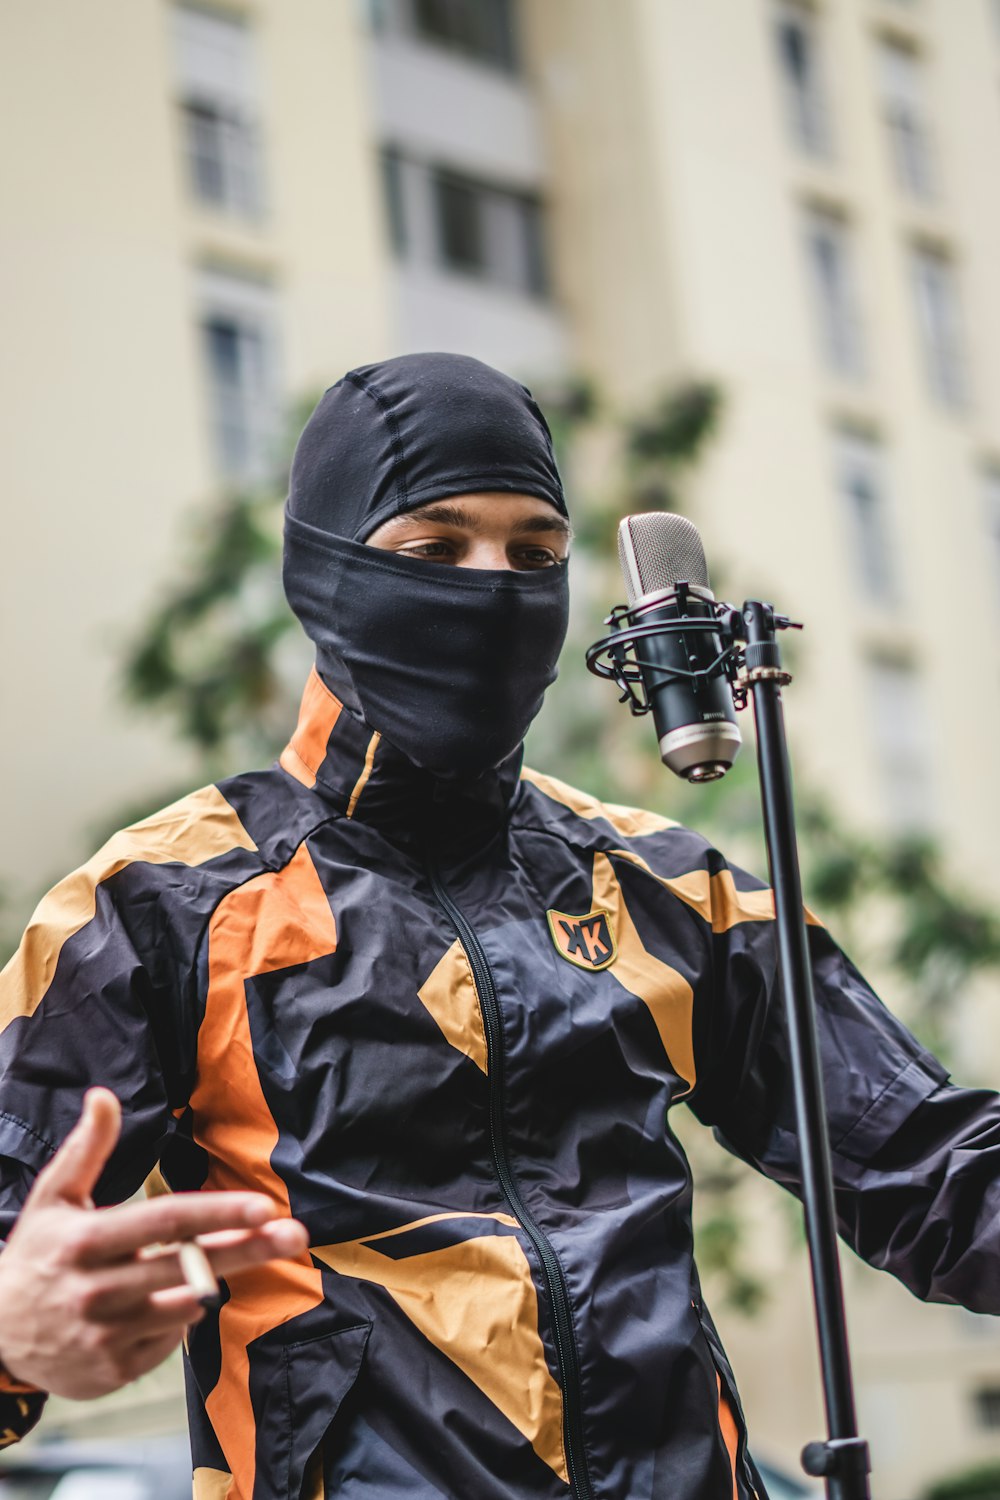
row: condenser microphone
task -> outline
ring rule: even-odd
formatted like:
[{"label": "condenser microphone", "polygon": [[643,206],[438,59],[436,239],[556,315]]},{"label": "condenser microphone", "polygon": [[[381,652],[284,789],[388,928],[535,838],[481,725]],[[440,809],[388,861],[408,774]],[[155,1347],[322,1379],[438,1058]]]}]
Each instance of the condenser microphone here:
[{"label": "condenser microphone", "polygon": [[741,743],[730,684],[723,672],[695,681],[676,673],[706,672],[721,657],[722,647],[718,631],[710,627],[716,616],[701,539],[695,526],[683,516],[662,512],[625,516],[618,528],[618,548],[633,623],[647,625],[691,620],[691,630],[647,635],[636,645],[640,674],[651,708],[663,763],[681,777],[695,783],[717,779],[731,767]]}]

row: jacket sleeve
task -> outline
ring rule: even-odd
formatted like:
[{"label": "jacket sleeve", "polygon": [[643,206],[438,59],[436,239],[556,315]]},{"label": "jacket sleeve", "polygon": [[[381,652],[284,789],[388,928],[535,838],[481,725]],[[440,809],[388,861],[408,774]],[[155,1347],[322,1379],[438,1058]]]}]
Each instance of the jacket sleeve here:
[{"label": "jacket sleeve", "polygon": [[[31,1385],[18,1382],[0,1364],[0,1449],[8,1447],[20,1440],[36,1425],[43,1412],[47,1399],[46,1393]],[[11,1158],[0,1158],[0,1222],[6,1237],[20,1206],[27,1195],[36,1173]]]},{"label": "jacket sleeve", "polygon": [[167,1018],[176,1012],[170,996],[158,991],[144,949],[157,942],[149,888],[129,879],[128,868],[97,882],[78,872],[43,898],[14,957],[0,976],[0,1157],[6,1170],[0,1174],[0,1233],[7,1234],[25,1196],[26,1183],[48,1162],[78,1119],[86,1089],[97,1083],[112,1089],[122,1104],[121,1139],[97,1187],[94,1200],[104,1204],[123,1200],[138,1188],[151,1169],[173,1124],[166,1062]]},{"label": "jacket sleeve", "polygon": [[[209,785],[113,837],[87,864],[59,883],[40,903],[17,951],[0,976],[0,1155],[36,1173],[49,1159],[78,1119],[86,1089],[100,1083],[118,1095],[123,1115],[120,1143],[94,1193],[99,1204],[121,1201],[140,1187],[157,1159],[189,1097],[194,1075],[198,1024],[203,1005],[203,941],[211,915],[224,894],[261,870],[257,848],[230,802],[217,787]],[[0,1185],[0,1234],[5,1233],[20,1201],[17,1187]]]},{"label": "jacket sleeve", "polygon": [[[838,1226],[843,1237],[868,1262],[891,1272],[921,1299],[961,1303],[975,1311],[1000,1313],[1000,1100],[995,1093],[952,1087],[945,1069],[886,1008],[823,927],[810,917],[808,928],[819,1047],[826,1099]],[[773,920],[759,918],[761,884],[713,856],[712,956],[705,990],[696,1009],[696,1055],[700,1055],[699,1079],[690,1104],[732,1152],[793,1192],[801,1191],[788,1033],[776,975],[776,932]]]},{"label": "jacket sleeve", "polygon": [[47,1400],[47,1394],[30,1385],[17,1382],[5,1371],[0,1368],[0,1449],[8,1447],[19,1441],[34,1428],[41,1416]]},{"label": "jacket sleeve", "polygon": [[[120,1202],[139,1188],[155,1164],[175,1124],[174,1112],[187,1098],[183,1046],[187,963],[183,933],[164,916],[163,888],[192,873],[181,865],[129,859],[120,837],[90,863],[61,882],[40,903],[16,953],[0,975],[0,1240],[9,1235],[37,1173],[47,1164],[80,1115],[84,1093],[94,1083],[111,1088],[123,1105],[120,1141],[94,1192],[97,1204]],[[18,1387],[0,1369],[0,1446],[18,1440],[38,1419],[45,1395]]]}]

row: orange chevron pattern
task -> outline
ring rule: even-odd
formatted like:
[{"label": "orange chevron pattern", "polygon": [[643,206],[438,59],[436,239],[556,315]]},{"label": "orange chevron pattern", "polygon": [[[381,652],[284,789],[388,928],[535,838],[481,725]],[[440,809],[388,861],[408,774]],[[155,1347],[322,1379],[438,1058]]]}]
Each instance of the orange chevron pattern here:
[{"label": "orange chevron pattern", "polygon": [[[292,1216],[287,1187],[269,1165],[279,1133],[265,1101],[256,1067],[244,993],[244,979],[327,956],[337,948],[336,919],[304,844],[284,869],[249,880],[218,904],[209,932],[209,986],[206,1012],[199,1039],[199,1082],[191,1098],[195,1137],[212,1160],[205,1189],[248,1189],[266,1193],[284,1216]],[[254,1418],[249,1387],[248,1344],[267,1331],[316,1306],[323,1300],[322,1275],[306,1253],[299,1262],[281,1261],[244,1271],[231,1279],[231,1298],[219,1314],[223,1372],[205,1406],[233,1472],[229,1500],[251,1500],[254,1482]]]}]

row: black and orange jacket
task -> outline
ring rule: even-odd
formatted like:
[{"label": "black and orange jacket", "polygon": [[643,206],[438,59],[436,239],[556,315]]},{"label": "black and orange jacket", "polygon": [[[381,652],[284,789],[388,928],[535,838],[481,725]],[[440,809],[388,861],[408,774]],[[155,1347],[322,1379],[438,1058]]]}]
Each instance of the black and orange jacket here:
[{"label": "black and orange jacket", "polygon": [[[0,985],[0,1203],[8,1226],[33,1178],[77,1119],[84,1089],[96,1081],[115,1090],[124,1107],[124,1137],[99,1189],[101,1202],[121,1200],[157,1170],[171,1189],[259,1189],[309,1228],[311,1252],[232,1277],[223,1306],[192,1330],[187,1369],[197,1497],[264,1500],[333,1495],[348,1500],[528,1499],[747,1500],[757,1486],[731,1370],[700,1297],[692,1259],[689,1168],[670,1127],[670,1108],[683,1100],[739,1154],[791,1187],[798,1173],[784,1024],[776,1006],[771,895],[689,831],[653,814],[604,804],[530,771],[484,782],[474,795],[429,784],[339,705],[313,673],[295,736],[277,766],[204,789],[121,834],[46,897]],[[996,1218],[994,1098],[948,1088],[941,1069],[885,1010],[818,923],[810,926],[841,1226],[860,1251],[925,1295],[1000,1306],[997,1273],[984,1254]],[[28,1426],[41,1397],[0,1391],[8,1441]]]}]

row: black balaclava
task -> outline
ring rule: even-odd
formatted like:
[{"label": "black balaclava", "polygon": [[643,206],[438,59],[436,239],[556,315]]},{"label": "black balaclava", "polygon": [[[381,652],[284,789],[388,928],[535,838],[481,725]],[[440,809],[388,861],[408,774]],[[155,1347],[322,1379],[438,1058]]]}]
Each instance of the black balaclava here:
[{"label": "black balaclava", "polygon": [[365,540],[384,520],[434,500],[482,491],[535,495],[567,514],[546,420],[526,388],[478,360],[449,353],[406,355],[351,371],[325,393],[302,433],[293,462],[285,525],[284,584],[289,603],[317,648],[317,671],[335,695],[416,765],[441,776],[474,776],[498,766],[517,749],[555,673],[567,625],[568,591],[566,565],[525,572],[456,568],[365,546]]}]

